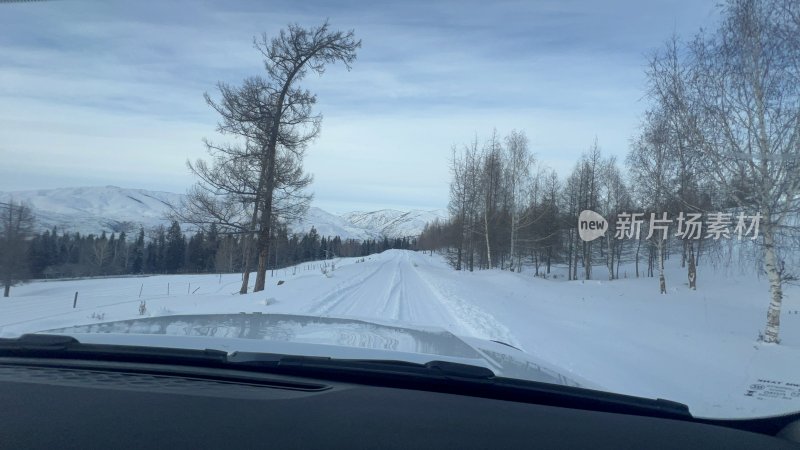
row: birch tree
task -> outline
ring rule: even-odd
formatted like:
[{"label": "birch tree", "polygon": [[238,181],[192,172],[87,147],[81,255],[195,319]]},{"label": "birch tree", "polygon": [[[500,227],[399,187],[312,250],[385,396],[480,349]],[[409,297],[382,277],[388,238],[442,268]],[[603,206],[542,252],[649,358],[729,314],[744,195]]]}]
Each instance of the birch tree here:
[{"label": "birch tree", "polygon": [[[650,212],[650,218],[647,238],[656,251],[656,262],[659,273],[659,289],[661,294],[667,294],[664,270],[664,263],[666,242],[668,230],[657,225],[664,226],[662,213],[666,213],[666,206],[672,195],[670,188],[670,177],[672,160],[667,142],[667,135],[665,118],[660,110],[652,110],[647,112],[645,122],[641,136],[634,140],[632,149],[628,156],[627,161],[632,180],[632,189],[643,207]],[[652,270],[652,259],[650,267]]]},{"label": "birch tree", "polygon": [[780,0],[730,0],[722,6],[723,20],[719,29],[713,34],[701,34],[689,45],[693,61],[691,99],[701,108],[700,147],[709,174],[742,209],[760,213],[760,235],[763,246],[764,266],[770,286],[770,299],[763,339],[767,343],[779,343],[780,317],[785,277],[780,236],[796,221],[800,191],[800,44],[800,3]]},{"label": "birch tree", "polygon": [[506,170],[506,179],[508,184],[510,223],[509,238],[509,255],[510,259],[509,270],[514,270],[517,257],[517,244],[519,231],[527,225],[523,219],[522,214],[526,209],[525,204],[531,174],[530,173],[533,159],[528,147],[528,139],[524,133],[513,130],[506,138],[506,156],[505,160]]},{"label": "birch tree", "polygon": [[[680,42],[677,36],[673,36],[666,44],[663,49],[652,56],[648,64],[647,74],[648,80],[648,95],[657,104],[663,118],[664,133],[667,135],[666,144],[670,149],[669,155],[673,160],[675,195],[673,204],[667,208],[672,215],[689,214],[701,214],[711,208],[700,191],[700,161],[702,157],[698,143],[698,105],[692,103],[688,97],[690,67],[681,53]],[[686,266],[688,261],[687,277],[690,289],[696,289],[697,277],[695,250],[695,242],[704,237],[690,237],[678,230],[676,234],[682,242],[682,267]]]}]

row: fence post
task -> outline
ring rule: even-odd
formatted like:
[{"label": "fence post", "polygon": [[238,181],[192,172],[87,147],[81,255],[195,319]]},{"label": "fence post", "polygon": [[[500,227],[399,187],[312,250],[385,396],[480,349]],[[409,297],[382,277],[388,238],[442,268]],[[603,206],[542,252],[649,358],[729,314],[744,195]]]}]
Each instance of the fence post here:
[{"label": "fence post", "polygon": [[76,308],[77,301],[78,297],[78,291],[76,291],[74,296],[73,305],[73,309]]},{"label": "fence post", "polygon": [[142,292],[143,288],[143,282],[140,288],[139,297],[140,299],[141,297]]}]

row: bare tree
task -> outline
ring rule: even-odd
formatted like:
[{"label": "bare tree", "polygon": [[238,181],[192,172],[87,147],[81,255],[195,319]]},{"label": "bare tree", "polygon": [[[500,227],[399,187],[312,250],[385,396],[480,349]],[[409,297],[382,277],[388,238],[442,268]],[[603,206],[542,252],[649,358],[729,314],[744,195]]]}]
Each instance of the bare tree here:
[{"label": "bare tree", "polygon": [[[640,137],[634,140],[632,149],[627,158],[627,162],[631,175],[634,191],[639,199],[642,206],[651,212],[647,238],[655,248],[659,274],[659,286],[661,294],[667,294],[664,270],[664,264],[667,229],[654,226],[660,220],[664,219],[661,213],[666,213],[666,206],[672,195],[669,181],[673,161],[668,143],[667,124],[661,110],[651,110],[646,115],[644,128]],[[649,266],[651,272],[653,262],[652,258]]]},{"label": "bare tree", "polygon": [[[583,155],[581,184],[582,200],[582,209],[597,210],[600,171],[602,166],[602,157],[599,145],[596,137],[595,140],[590,148],[588,154]],[[585,279],[591,279],[592,273],[592,252],[593,242],[582,241],[584,272]]]},{"label": "bare tree", "polygon": [[760,229],[764,253],[764,265],[770,285],[771,296],[763,338],[765,342],[778,343],[784,276],[784,268],[779,241],[781,232],[790,226],[789,219],[797,216],[800,193],[800,63],[800,46],[797,39],[800,34],[800,3],[780,0],[731,0],[722,6],[723,20],[718,31],[711,35],[699,35],[690,45],[693,60],[690,98],[701,108],[700,150],[708,163],[706,169],[742,209],[755,209],[761,214]]},{"label": "bare tree", "polygon": [[598,187],[598,204],[601,215],[610,219],[609,228],[603,238],[605,242],[605,257],[609,280],[615,279],[614,264],[619,264],[619,257],[624,240],[615,238],[615,224],[613,218],[625,211],[629,210],[631,203],[627,189],[616,163],[616,159],[612,156],[601,162],[601,166]]},{"label": "bare tree", "polygon": [[528,146],[528,139],[524,133],[513,130],[506,138],[506,158],[505,162],[507,186],[509,197],[510,233],[509,239],[510,243],[509,257],[510,259],[509,270],[514,270],[517,256],[517,244],[519,231],[528,224],[520,217],[528,209],[525,208],[530,180],[533,157],[530,153]]},{"label": "bare tree", "polygon": [[502,146],[495,130],[492,135],[491,139],[485,144],[482,159],[482,170],[480,178],[480,185],[482,189],[482,207],[483,233],[485,242],[486,258],[486,264],[483,266],[488,269],[493,267],[492,256],[492,237],[495,230],[493,226],[495,222],[496,215],[500,201],[503,165],[502,162]]},{"label": "bare tree", "polygon": [[[663,119],[664,132],[667,137],[665,143],[670,148],[669,157],[673,159],[675,190],[675,199],[668,209],[674,214],[688,213],[693,214],[708,212],[707,196],[701,195],[700,188],[702,181],[699,175],[701,155],[698,143],[697,113],[698,105],[691,102],[687,95],[689,87],[690,67],[681,54],[679,39],[674,35],[666,44],[663,49],[652,56],[649,62],[647,72],[649,88],[648,95],[655,101]],[[682,268],[688,262],[687,276],[690,289],[696,289],[697,277],[695,251],[695,241],[703,238],[689,237],[679,231],[678,235],[682,244]]]},{"label": "bare tree", "polygon": [[186,203],[180,208],[178,214],[182,220],[201,225],[218,224],[223,231],[243,235],[243,278],[240,293],[248,293],[252,239],[259,258],[254,292],[263,290],[273,225],[294,221],[305,213],[312,197],[303,191],[313,180],[301,170],[305,148],[318,134],[321,116],[312,114],[312,108],[316,101],[315,95],[296,86],[309,70],[322,75],[327,64],[341,61],[349,69],[360,43],[354,39],[353,32],[330,31],[326,21],[322,26],[306,29],[292,24],[271,41],[265,34],[253,40],[254,47],[263,55],[266,77],[249,77],[237,88],[219,82],[220,99],[216,101],[206,94],[206,101],[221,117],[217,129],[221,134],[233,136],[238,142],[219,145],[205,141],[213,163],[208,164],[201,160],[188,166],[201,180],[189,193]]},{"label": "bare tree", "polygon": [[0,279],[4,288],[4,297],[9,297],[11,287],[18,283],[27,279],[28,273],[28,261],[27,254],[28,240],[32,237],[34,221],[34,217],[29,207],[20,203],[15,204],[12,200],[7,203],[0,203]]},{"label": "bare tree", "polygon": [[469,144],[464,146],[461,151],[457,151],[455,146],[452,150],[450,196],[449,209],[451,217],[451,223],[455,225],[455,238],[456,252],[455,259],[452,263],[457,270],[461,270],[465,267],[472,271],[474,267],[474,254],[477,249],[475,238],[483,234],[478,225],[479,208],[481,196],[480,191],[480,175],[482,166],[477,137]]},{"label": "bare tree", "polygon": [[[269,248],[270,233],[277,176],[276,150],[279,142],[288,148],[297,148],[316,135],[320,118],[310,116],[310,107],[317,101],[314,95],[297,87],[297,83],[304,78],[309,70],[322,75],[327,64],[342,62],[349,70],[356,57],[356,51],[361,45],[361,41],[354,38],[354,32],[330,31],[327,20],[322,26],[305,29],[296,24],[280,32],[278,37],[271,39],[265,34],[254,40],[254,47],[263,54],[265,68],[272,94],[272,118],[268,125],[267,139],[261,151],[262,169],[258,182],[264,189],[263,203],[257,203],[261,210],[257,244],[259,260],[254,291],[260,291],[264,289]],[[312,130],[307,130],[310,123]]]}]

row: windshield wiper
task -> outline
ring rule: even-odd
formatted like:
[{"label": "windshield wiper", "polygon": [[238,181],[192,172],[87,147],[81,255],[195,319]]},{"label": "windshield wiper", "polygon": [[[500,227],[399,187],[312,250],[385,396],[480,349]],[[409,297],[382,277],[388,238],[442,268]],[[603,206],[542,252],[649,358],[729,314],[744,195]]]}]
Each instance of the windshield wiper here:
[{"label": "windshield wiper", "polygon": [[390,360],[337,359],[324,357],[292,356],[244,352],[230,354],[228,360],[243,365],[254,367],[267,367],[275,371],[327,378],[336,377],[344,381],[352,381],[355,376],[362,382],[385,385],[386,380],[406,382],[413,381],[413,388],[532,403],[546,404],[555,406],[688,420],[692,418],[687,405],[669,400],[644,398],[607,392],[513,378],[497,377],[490,369],[479,366],[434,360],[423,364]]},{"label": "windshield wiper", "polygon": [[181,364],[226,364],[228,352],[208,349],[202,350],[126,345],[96,344],[82,343],[73,337],[64,335],[36,334],[25,334],[16,339],[0,338],[0,356],[11,357],[82,359],[97,359],[117,361],[128,361],[135,358],[138,362]]},{"label": "windshield wiper", "polygon": [[217,350],[197,350],[174,348],[100,344],[85,344],[70,336],[38,334],[27,334],[15,339],[0,339],[0,357],[10,357],[77,359],[211,367],[255,371],[389,387],[431,391],[571,408],[687,420],[693,419],[686,405],[668,400],[643,398],[575,387],[496,376],[491,370],[485,367],[435,360],[423,364],[404,361],[387,360],[345,359],[249,352],[229,353]]},{"label": "windshield wiper", "polygon": [[261,367],[267,367],[286,370],[317,370],[351,372],[356,371],[367,374],[418,376],[431,379],[448,380],[462,379],[467,380],[488,380],[496,375],[486,367],[436,360],[425,363],[419,363],[397,360],[351,359],[340,359],[327,357],[299,356],[250,352],[234,352],[228,356],[228,361],[239,365]]}]

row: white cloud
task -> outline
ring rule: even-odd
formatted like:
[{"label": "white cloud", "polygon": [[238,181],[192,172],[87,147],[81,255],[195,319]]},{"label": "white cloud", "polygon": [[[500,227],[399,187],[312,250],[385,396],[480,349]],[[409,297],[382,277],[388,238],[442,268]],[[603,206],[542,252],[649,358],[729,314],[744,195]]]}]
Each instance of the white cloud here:
[{"label": "white cloud", "polygon": [[538,158],[564,175],[596,136],[604,151],[623,157],[642,110],[644,54],[664,40],[674,30],[692,32],[712,18],[708,4],[690,9],[660,3],[620,2],[600,5],[593,2],[416,3],[366,4],[273,3],[267,8],[255,3],[140,3],[75,1],[4,5],[0,24],[0,76],[0,149],[5,163],[0,168],[0,191],[98,183],[183,192],[193,181],[185,168],[185,160],[204,156],[202,137],[214,138],[216,119],[201,97],[204,91],[214,92],[218,79],[234,83],[261,70],[259,56],[251,47],[252,36],[264,31],[273,36],[287,21],[311,25],[329,16],[333,27],[354,28],[364,43],[351,73],[334,66],[321,78],[311,75],[302,83],[319,95],[318,111],[324,114],[322,134],[308,151],[306,168],[315,175],[316,205],[334,210],[397,207],[437,208],[446,206],[450,148],[478,136],[485,140],[495,126],[502,135],[513,129],[526,130]]}]

